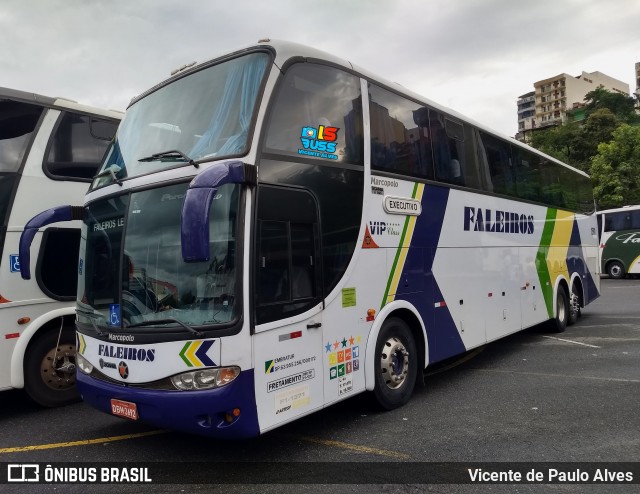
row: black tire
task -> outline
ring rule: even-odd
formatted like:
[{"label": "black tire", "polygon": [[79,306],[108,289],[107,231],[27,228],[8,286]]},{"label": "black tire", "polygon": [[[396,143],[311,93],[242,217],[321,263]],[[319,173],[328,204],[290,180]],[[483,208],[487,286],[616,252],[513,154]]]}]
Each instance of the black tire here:
[{"label": "black tire", "polygon": [[568,325],[571,325],[577,322],[581,315],[581,309],[582,299],[578,287],[575,283],[572,287],[572,292],[571,297],[569,301],[569,316],[567,322]]},{"label": "black tire", "polygon": [[45,407],[57,407],[79,401],[79,394],[75,386],[76,362],[75,328],[67,327],[62,329],[58,346],[58,329],[53,327],[36,336],[27,349],[24,363],[25,389],[32,400]]},{"label": "black tire", "polygon": [[607,266],[607,272],[608,276],[612,279],[621,279],[625,277],[626,273],[624,266],[621,262],[617,261],[611,261]]},{"label": "black tire", "polygon": [[570,311],[568,295],[566,291],[563,287],[559,287],[556,299],[556,314],[550,325],[551,331],[557,333],[561,333],[565,331],[568,324]]},{"label": "black tire", "polygon": [[389,318],[384,323],[377,339],[374,359],[375,379],[374,396],[377,402],[383,409],[390,410],[397,408],[407,403],[410,399],[415,385],[418,367],[418,354],[415,341],[409,327],[403,320],[396,318]]}]

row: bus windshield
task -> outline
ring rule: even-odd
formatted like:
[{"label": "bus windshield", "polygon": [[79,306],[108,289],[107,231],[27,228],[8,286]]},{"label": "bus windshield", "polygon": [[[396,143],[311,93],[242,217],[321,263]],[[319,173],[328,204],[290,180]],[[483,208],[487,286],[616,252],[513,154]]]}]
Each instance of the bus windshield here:
[{"label": "bus windshield", "polygon": [[151,331],[150,326],[177,325],[176,320],[190,326],[212,326],[233,323],[238,313],[236,291],[236,235],[240,186],[236,184],[221,185],[212,203],[209,223],[210,239],[209,262],[184,263],[181,253],[180,224],[181,207],[188,184],[178,184],[95,201],[88,206],[85,217],[79,273],[78,308],[78,321],[87,324],[117,330],[137,326],[136,331]]},{"label": "bus windshield", "polygon": [[200,162],[245,154],[259,89],[269,61],[269,54],[262,52],[256,52],[222,62],[176,80],[150,93],[129,107],[101,169],[92,183],[92,189],[111,184],[115,180],[134,177],[178,166],[184,166],[192,160]]}]

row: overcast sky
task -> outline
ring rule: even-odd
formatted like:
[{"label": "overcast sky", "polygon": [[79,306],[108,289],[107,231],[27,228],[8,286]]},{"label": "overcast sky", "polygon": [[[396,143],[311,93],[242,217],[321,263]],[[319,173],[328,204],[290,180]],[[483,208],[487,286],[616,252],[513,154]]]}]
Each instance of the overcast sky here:
[{"label": "overcast sky", "polygon": [[634,64],[640,61],[640,0],[279,0],[0,0],[0,86],[29,91],[48,96],[62,96],[90,105],[124,110],[131,98],[169,76],[170,71],[192,61],[202,61],[265,37],[294,41],[313,46],[335,54],[510,136],[517,131],[516,101],[518,96],[533,90],[533,82],[565,72],[577,76],[583,71],[599,71],[628,83],[631,91],[635,90]]}]

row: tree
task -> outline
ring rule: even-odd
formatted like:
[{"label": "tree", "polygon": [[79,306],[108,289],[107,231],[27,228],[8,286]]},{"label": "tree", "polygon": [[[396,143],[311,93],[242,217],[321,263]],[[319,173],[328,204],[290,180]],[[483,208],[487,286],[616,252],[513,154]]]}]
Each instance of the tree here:
[{"label": "tree", "polygon": [[631,124],[640,123],[640,118],[635,111],[636,101],[633,97],[615,92],[609,91],[601,87],[587,93],[584,98],[586,105],[586,114],[588,116],[601,109],[607,109],[623,122]]},{"label": "tree", "polygon": [[616,117],[608,108],[600,108],[590,114],[583,125],[572,143],[573,148],[572,160],[574,165],[583,170],[589,172],[592,158],[597,154],[599,144],[609,142],[615,129],[620,125],[620,121]]},{"label": "tree", "polygon": [[575,144],[580,134],[580,128],[578,124],[574,123],[568,123],[568,124],[534,132],[531,139],[531,146],[564,162],[574,165],[576,164],[573,160],[573,156],[576,150]]},{"label": "tree", "polygon": [[599,208],[602,209],[640,203],[640,127],[622,124],[613,132],[611,142],[599,144],[596,156],[592,159],[591,174],[594,185],[594,195]]}]

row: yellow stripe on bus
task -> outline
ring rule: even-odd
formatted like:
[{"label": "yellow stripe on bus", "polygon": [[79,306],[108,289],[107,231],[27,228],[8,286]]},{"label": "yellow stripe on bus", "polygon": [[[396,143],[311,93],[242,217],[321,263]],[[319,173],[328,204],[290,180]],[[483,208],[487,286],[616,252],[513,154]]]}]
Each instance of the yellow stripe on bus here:
[{"label": "yellow stripe on bus", "polygon": [[[407,229],[404,237],[403,244],[401,245],[398,259],[387,298],[386,303],[388,303],[394,300],[397,289],[399,283],[413,235],[418,216],[410,216],[408,219]],[[421,202],[424,190],[424,184],[417,184],[415,196],[413,198],[418,201]]]},{"label": "yellow stripe on bus", "polygon": [[566,260],[572,232],[574,224],[574,213],[559,210],[558,209],[551,241],[547,257],[547,265],[553,285],[553,281],[559,275],[563,275],[568,281],[569,275]]}]

